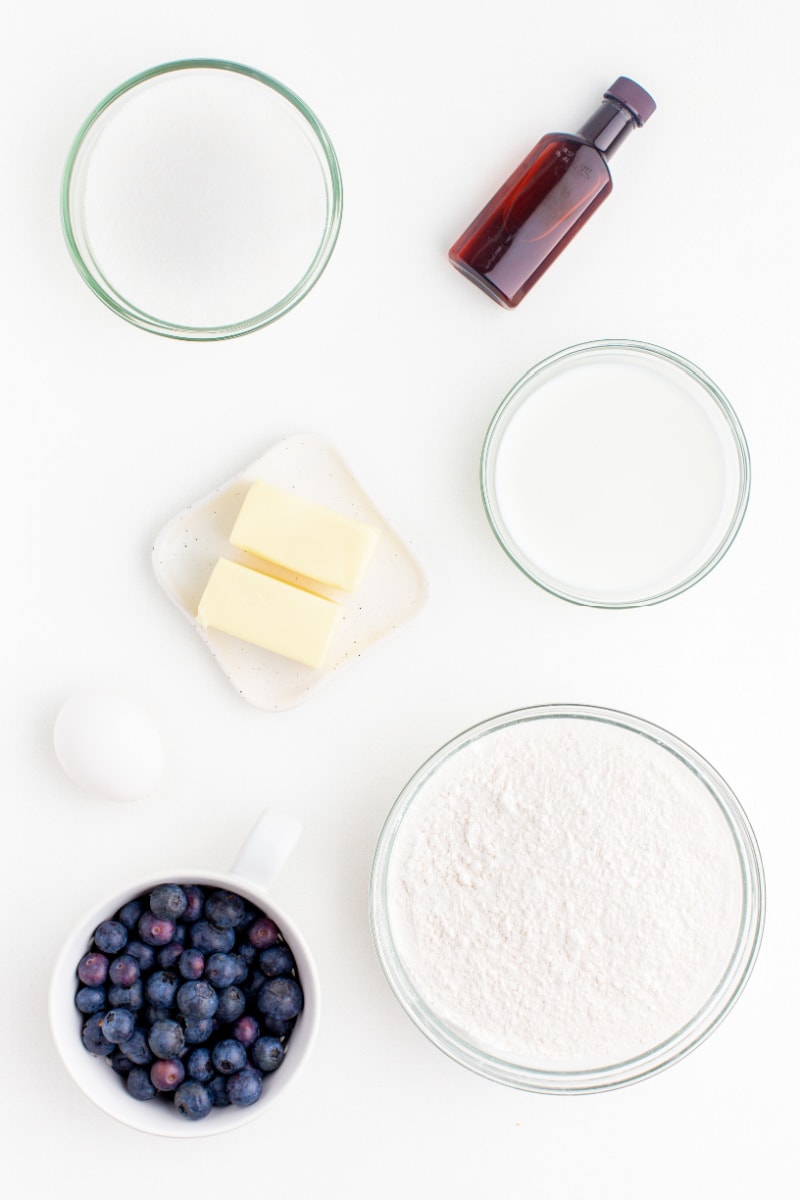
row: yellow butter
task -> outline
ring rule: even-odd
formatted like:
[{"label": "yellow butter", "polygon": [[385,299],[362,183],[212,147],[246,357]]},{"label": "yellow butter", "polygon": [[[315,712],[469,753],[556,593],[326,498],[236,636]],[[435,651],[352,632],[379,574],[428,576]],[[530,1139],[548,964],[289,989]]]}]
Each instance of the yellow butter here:
[{"label": "yellow butter", "polygon": [[350,592],[358,588],[379,537],[378,531],[361,521],[347,517],[280,488],[257,481],[249,489],[230,536],[231,543],[238,548],[316,581]]},{"label": "yellow butter", "polygon": [[342,612],[341,606],[334,602],[226,559],[218,559],[198,607],[198,619],[201,624],[231,635],[311,667],[318,668],[324,664]]}]

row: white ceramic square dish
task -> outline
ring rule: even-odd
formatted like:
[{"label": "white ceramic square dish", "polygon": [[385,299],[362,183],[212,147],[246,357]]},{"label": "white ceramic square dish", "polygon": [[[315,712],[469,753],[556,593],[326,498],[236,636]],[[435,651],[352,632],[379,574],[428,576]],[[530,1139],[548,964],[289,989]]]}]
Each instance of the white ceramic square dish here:
[{"label": "white ceramic square dish", "polygon": [[[172,601],[192,624],[236,690],[247,701],[260,709],[276,711],[290,708],[305,700],[342,668],[417,613],[427,598],[427,583],[418,562],[369,499],[335,449],[319,435],[301,433],[277,443],[242,472],[168,522],[156,539],[152,555],[156,578]],[[263,480],[376,527],[381,536],[360,589],[349,595],[271,565],[268,573],[336,600],[345,610],[325,668],[315,670],[199,624],[196,608],[216,560],[221,556],[254,568],[266,569],[263,561],[232,546],[228,538],[247,490],[255,480]]]}]

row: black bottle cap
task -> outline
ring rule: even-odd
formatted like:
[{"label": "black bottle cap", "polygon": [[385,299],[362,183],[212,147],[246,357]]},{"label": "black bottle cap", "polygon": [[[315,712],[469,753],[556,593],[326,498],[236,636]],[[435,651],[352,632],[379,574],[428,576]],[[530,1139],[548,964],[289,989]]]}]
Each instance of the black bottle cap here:
[{"label": "black bottle cap", "polygon": [[641,87],[632,80],[626,77],[619,77],[604,94],[605,98],[615,100],[631,112],[640,126],[644,124],[656,110],[656,104],[652,97]]}]

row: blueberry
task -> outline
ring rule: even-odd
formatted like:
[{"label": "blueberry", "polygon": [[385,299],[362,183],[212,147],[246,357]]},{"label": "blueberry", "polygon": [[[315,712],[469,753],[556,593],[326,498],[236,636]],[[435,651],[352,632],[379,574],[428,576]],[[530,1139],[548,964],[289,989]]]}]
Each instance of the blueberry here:
[{"label": "blueberry", "polygon": [[94,942],[97,949],[106,954],[117,955],[128,942],[128,930],[121,922],[114,920],[109,920],[101,923],[94,932]]},{"label": "blueberry", "polygon": [[258,1039],[254,1044],[250,1052],[253,1062],[262,1072],[266,1073],[276,1070],[282,1063],[285,1052],[285,1046],[280,1040],[274,1037],[266,1036]]},{"label": "blueberry", "polygon": [[244,1068],[233,1075],[229,1078],[226,1089],[228,1098],[232,1104],[243,1107],[251,1105],[259,1099],[262,1089],[262,1079],[259,1072],[251,1068]]},{"label": "blueberry", "polygon": [[168,918],[161,918],[148,911],[143,914],[138,923],[138,931],[141,938],[147,945],[158,947],[163,946],[174,940],[175,925],[174,921]]},{"label": "blueberry", "polygon": [[251,926],[248,933],[249,940],[256,949],[263,949],[274,944],[280,940],[280,932],[276,923],[264,915],[255,920]]},{"label": "blueberry", "polygon": [[140,898],[137,898],[130,901],[121,908],[117,915],[117,919],[130,931],[136,927],[139,919],[145,909],[144,901]]},{"label": "blueberry", "polygon": [[155,1022],[148,1032],[148,1044],[154,1055],[159,1059],[168,1060],[178,1056],[184,1049],[185,1041],[184,1032],[181,1026],[176,1021],[169,1019],[164,1019]]},{"label": "blueberry", "polygon": [[200,1019],[192,1019],[184,1021],[184,1031],[185,1043],[188,1045],[200,1045],[206,1043],[212,1035],[216,1028],[218,1023],[212,1018],[204,1018]]},{"label": "blueberry", "polygon": [[196,921],[202,914],[205,901],[205,894],[202,888],[194,885],[189,885],[183,889],[186,900],[186,908],[182,917],[183,921],[188,922]]},{"label": "blueberry", "polygon": [[180,980],[178,974],[173,970],[158,970],[149,976],[145,984],[145,995],[151,1005],[159,1007],[170,1007],[174,1003]]},{"label": "blueberry", "polygon": [[220,952],[227,953],[233,948],[235,941],[235,934],[233,929],[220,929],[207,920],[199,920],[190,927],[189,937],[192,946],[206,953]]},{"label": "blueberry", "polygon": [[187,949],[183,951],[178,963],[178,970],[183,978],[189,980],[193,980],[201,978],[205,969],[205,957],[202,951],[195,949]]},{"label": "blueberry", "polygon": [[135,940],[128,943],[125,949],[127,955],[132,957],[139,963],[140,969],[143,972],[151,969],[155,963],[155,952],[153,948],[140,941]]},{"label": "blueberry", "polygon": [[149,898],[149,904],[150,910],[154,916],[161,919],[165,918],[176,921],[182,917],[187,907],[187,899],[183,888],[174,884],[162,884],[154,889]]},{"label": "blueberry", "polygon": [[160,1059],[154,1063],[150,1069],[150,1079],[153,1086],[162,1092],[172,1091],[185,1079],[185,1069],[179,1058],[170,1058],[168,1059]]},{"label": "blueberry", "polygon": [[208,1086],[208,1091],[211,1097],[213,1107],[224,1107],[229,1106],[231,1102],[227,1094],[227,1077],[219,1075],[213,1078]]},{"label": "blueberry", "polygon": [[75,1004],[79,1011],[87,1015],[90,1015],[101,1011],[106,1008],[106,993],[104,988],[100,987],[92,987],[84,986],[77,991],[75,998]]},{"label": "blueberry", "polygon": [[136,1012],[143,1006],[143,989],[141,980],[137,980],[129,987],[113,986],[108,989],[108,1002],[110,1006],[118,1008],[128,1008]]},{"label": "blueberry", "polygon": [[246,1051],[242,1043],[233,1038],[226,1038],[215,1045],[212,1052],[212,1058],[214,1066],[219,1073],[226,1075],[231,1075],[245,1067],[247,1062],[247,1056]]},{"label": "blueberry", "polygon": [[256,970],[251,973],[243,989],[248,999],[255,999],[262,986],[266,983],[266,978],[260,971]]},{"label": "blueberry", "polygon": [[142,1066],[150,1063],[153,1058],[144,1030],[136,1028],[129,1039],[120,1044],[120,1049],[134,1065]]},{"label": "blueberry", "polygon": [[231,1023],[239,1018],[245,1010],[246,1002],[243,992],[237,987],[233,985],[219,992],[219,1000],[217,1014],[218,1020],[224,1023]]},{"label": "blueberry", "polygon": [[279,1021],[288,1021],[297,1016],[303,1005],[303,992],[297,980],[292,978],[282,976],[268,981],[260,988],[257,998],[257,1005],[266,1018]]},{"label": "blueberry", "polygon": [[148,1029],[159,1021],[164,1020],[173,1019],[174,1015],[173,1010],[167,1007],[161,1007],[150,1005],[145,1006],[140,1015],[143,1025]]},{"label": "blueberry", "polygon": [[265,1033],[280,1038],[288,1038],[294,1027],[295,1020],[282,1020],[274,1019],[262,1014],[262,1025]]},{"label": "blueberry", "polygon": [[109,967],[109,979],[113,984],[125,987],[129,987],[140,978],[140,963],[133,957],[127,954],[114,958]]},{"label": "blueberry", "polygon": [[188,1076],[203,1083],[209,1083],[215,1074],[210,1050],[205,1046],[199,1046],[190,1052],[186,1060],[186,1068]]},{"label": "blueberry", "polygon": [[[184,947],[181,942],[174,940],[159,950],[157,954],[157,959],[159,966],[166,969],[176,967],[184,951]],[[175,930],[177,935],[178,929]]]},{"label": "blueberry", "polygon": [[156,1095],[156,1090],[151,1081],[149,1072],[141,1066],[134,1066],[128,1074],[126,1083],[129,1094],[136,1099],[142,1101],[151,1099]]},{"label": "blueberry", "polygon": [[120,907],[113,918],[98,925],[90,951],[79,962],[75,1006],[84,1013],[83,1044],[93,1054],[106,1057],[135,1099],[148,1099],[159,1093],[174,1093],[175,1106],[188,1119],[202,1119],[212,1107],[253,1104],[262,1092],[263,1077],[281,1064],[303,1000],[295,960],[276,923],[233,891],[164,883]]},{"label": "blueberry", "polygon": [[104,1036],[110,1043],[119,1044],[128,1040],[134,1032],[135,1026],[135,1018],[132,1012],[125,1008],[116,1008],[108,1011],[101,1021],[101,1028]]},{"label": "blueberry", "polygon": [[90,951],[80,959],[77,969],[78,979],[87,986],[100,986],[107,980],[109,965],[109,960],[106,955],[98,951]]},{"label": "blueberry", "polygon": [[296,964],[292,952],[285,943],[280,943],[262,950],[259,955],[259,968],[266,978],[271,978],[292,974]]},{"label": "blueberry", "polygon": [[217,952],[210,955],[206,963],[205,976],[213,986],[219,989],[227,987],[234,983],[239,974],[239,968],[235,955]]},{"label": "blueberry", "polygon": [[205,916],[219,929],[231,929],[240,923],[245,916],[245,903],[242,897],[233,892],[222,890],[216,890],[207,898],[205,906]]},{"label": "blueberry", "polygon": [[116,1047],[108,1058],[112,1069],[119,1075],[126,1077],[135,1064],[124,1054],[120,1047]]},{"label": "blueberry", "polygon": [[180,1084],[175,1093],[174,1103],[179,1112],[185,1117],[191,1120],[198,1120],[204,1118],[212,1109],[212,1098],[208,1090],[202,1083],[194,1080]]},{"label": "blueberry", "polygon": [[100,1056],[106,1056],[111,1054],[115,1048],[114,1044],[104,1037],[102,1029],[103,1014],[93,1014],[85,1023],[82,1032],[82,1039],[84,1046],[90,1053]]},{"label": "blueberry", "polygon": [[260,1037],[260,1027],[258,1021],[251,1014],[244,1014],[235,1021],[231,1029],[232,1036],[242,1043],[246,1047],[250,1046]]},{"label": "blueberry", "polygon": [[176,996],[177,1006],[185,1017],[192,1019],[199,1019],[213,1017],[218,1007],[218,996],[211,984],[204,980],[195,980],[184,983],[179,989]]}]

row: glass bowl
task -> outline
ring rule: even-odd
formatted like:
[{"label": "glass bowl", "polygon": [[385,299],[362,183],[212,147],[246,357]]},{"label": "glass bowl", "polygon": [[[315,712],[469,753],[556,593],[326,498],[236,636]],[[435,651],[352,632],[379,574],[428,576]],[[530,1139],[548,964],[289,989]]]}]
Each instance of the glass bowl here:
[{"label": "glass bowl", "polygon": [[549,592],[571,602],[602,608],[624,608],[654,604],[682,593],[709,573],[730,547],[741,525],[749,497],[750,465],[746,440],[738,419],[724,395],[700,369],[673,352],[641,342],[612,340],[591,342],[564,349],[531,368],[504,399],[487,430],[481,458],[481,488],[486,515],[502,548],[527,576]]},{"label": "glass bowl", "polygon": [[278,81],[251,68],[220,60],[194,59],[160,65],[125,82],[102,101],[83,124],[70,151],[63,176],[60,211],[68,247],[77,268],[91,289],[111,310],[142,329],[183,340],[214,340],[239,336],[273,322],[294,307],[316,283],[329,260],[339,232],[342,209],[341,177],[335,153],[323,126],[300,98]]},{"label": "glass bowl", "polygon": [[[747,819],[731,789],[710,764],[677,737],[637,717],[593,706],[547,705],[505,713],[466,730],[435,753],[411,778],[392,808],[377,842],[370,883],[370,921],[377,957],[397,1001],[424,1035],[455,1061],[490,1080],[537,1093],[592,1093],[636,1082],[672,1066],[702,1042],[728,1014],[749,976],[758,952],[764,920],[764,876],[758,847]],[[515,804],[513,772],[497,762],[497,748],[505,740],[534,765],[568,743],[582,765],[577,794],[574,780],[552,779],[555,819],[545,822],[545,786],[537,782],[535,803],[481,824],[472,807],[483,770],[504,781]],[[534,1009],[534,1024],[556,1020],[551,1037],[560,1037],[562,1012],[569,1041],[565,1050],[550,1054],[540,1048],[506,1051],[513,1037],[503,1025],[490,1029],[496,1010],[485,1005],[486,993],[520,953],[507,913],[522,911],[526,951],[519,977],[510,983],[513,1006],[529,967],[548,982]],[[626,854],[633,859],[632,873],[649,861],[655,868],[629,892],[634,915],[656,898],[656,918],[646,924],[647,954],[624,951],[629,959],[613,980],[616,991],[610,1010],[598,990],[625,941],[624,920],[606,929],[607,916],[627,893]],[[686,813],[686,824],[676,822],[678,857],[662,843],[640,855],[668,806],[655,800],[662,779],[673,780],[675,813]],[[612,754],[642,766],[598,818],[598,781]],[[453,846],[467,838],[473,857],[464,880],[429,832],[435,828]],[[537,944],[546,906],[566,913],[562,940]],[[660,1000],[659,971],[669,972],[665,990],[676,995],[668,1015],[651,1016],[647,988]],[[497,871],[513,902],[481,891],[482,877]],[[553,845],[563,837],[579,877],[573,888]],[[444,928],[458,967],[443,963],[432,930]],[[498,850],[503,845],[525,844],[519,873]],[[677,964],[659,950],[675,936],[686,951]],[[599,883],[583,884],[594,850],[601,856]],[[628,1052],[609,1049],[644,1038],[652,1023],[653,1040]],[[603,893],[605,873],[614,871],[620,882],[618,893]],[[564,967],[579,971],[576,987],[560,984]],[[536,903],[525,907],[525,887],[543,889]],[[468,981],[469,998],[450,982],[457,973]],[[689,888],[689,866],[674,869],[685,852],[695,875]],[[537,821],[542,831],[537,849],[528,851]],[[573,956],[573,946],[592,946],[591,954]],[[474,1026],[473,1014],[490,1014],[487,1024]],[[447,908],[457,893],[458,919]],[[557,884],[550,887],[550,871],[559,871]],[[619,833],[631,822],[628,843]],[[573,912],[585,913],[580,928]]]}]

